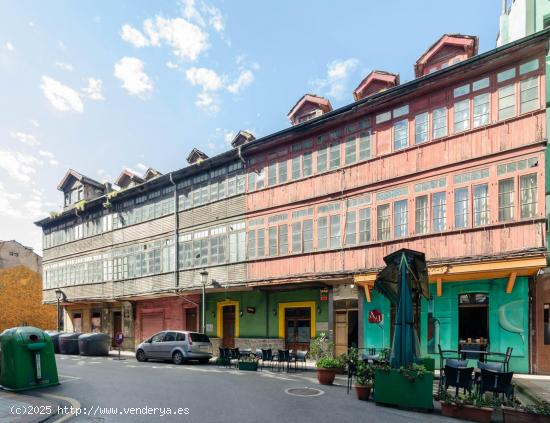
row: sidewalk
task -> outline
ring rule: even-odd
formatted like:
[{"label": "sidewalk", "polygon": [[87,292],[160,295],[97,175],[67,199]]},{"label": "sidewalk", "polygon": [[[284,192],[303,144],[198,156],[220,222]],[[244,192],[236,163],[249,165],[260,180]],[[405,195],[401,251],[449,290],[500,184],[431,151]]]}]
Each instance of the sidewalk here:
[{"label": "sidewalk", "polygon": [[515,374],[514,379],[517,391],[527,397],[532,401],[543,400],[550,402],[550,376],[519,374]]},{"label": "sidewalk", "polygon": [[[52,416],[57,413],[57,404],[43,399],[30,396],[24,394],[14,393],[0,389],[0,423],[39,423],[48,419]],[[29,407],[33,407],[31,410],[36,414],[27,414],[29,411]]]}]

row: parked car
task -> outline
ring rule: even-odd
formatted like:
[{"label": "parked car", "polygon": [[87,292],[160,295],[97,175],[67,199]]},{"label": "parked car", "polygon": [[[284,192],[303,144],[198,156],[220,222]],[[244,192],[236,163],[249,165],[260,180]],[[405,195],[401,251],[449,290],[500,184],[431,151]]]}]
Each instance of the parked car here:
[{"label": "parked car", "polygon": [[170,360],[175,364],[181,364],[187,361],[196,360],[202,364],[207,364],[212,357],[212,345],[207,335],[201,333],[186,331],[173,331],[170,330],[157,333],[137,346],[136,353],[136,359],[141,362],[151,359],[158,360]]}]

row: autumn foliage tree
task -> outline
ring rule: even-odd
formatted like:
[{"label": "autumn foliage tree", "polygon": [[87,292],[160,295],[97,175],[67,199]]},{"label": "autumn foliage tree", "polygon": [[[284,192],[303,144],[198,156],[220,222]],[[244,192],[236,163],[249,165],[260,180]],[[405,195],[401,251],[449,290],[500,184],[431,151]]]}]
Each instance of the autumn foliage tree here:
[{"label": "autumn foliage tree", "polygon": [[25,325],[30,326],[34,326],[43,329],[56,329],[56,316],[57,310],[55,305],[44,305],[42,302],[42,282],[41,275],[23,266],[18,266],[12,268],[4,269],[0,269],[0,332],[8,328]]}]

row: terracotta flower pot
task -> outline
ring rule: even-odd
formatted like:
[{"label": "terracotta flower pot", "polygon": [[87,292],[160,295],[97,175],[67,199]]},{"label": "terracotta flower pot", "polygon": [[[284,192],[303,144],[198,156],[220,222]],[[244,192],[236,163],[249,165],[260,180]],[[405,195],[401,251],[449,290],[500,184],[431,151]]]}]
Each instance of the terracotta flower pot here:
[{"label": "terracotta flower pot", "polygon": [[535,414],[526,412],[512,408],[508,407],[502,407],[503,417],[504,423],[550,423],[550,416]]},{"label": "terracotta flower pot", "polygon": [[364,386],[362,386],[356,385],[355,388],[358,400],[368,401],[370,397],[372,387],[370,385]]},{"label": "terracotta flower pot", "polygon": [[441,401],[441,411],[443,416],[451,417],[483,423],[491,423],[491,418],[493,409],[489,408],[480,408],[467,405],[461,407],[451,404],[446,404]]},{"label": "terracotta flower pot", "polygon": [[317,368],[317,377],[320,384],[325,385],[332,385],[334,381],[336,373],[336,369],[332,368]]}]

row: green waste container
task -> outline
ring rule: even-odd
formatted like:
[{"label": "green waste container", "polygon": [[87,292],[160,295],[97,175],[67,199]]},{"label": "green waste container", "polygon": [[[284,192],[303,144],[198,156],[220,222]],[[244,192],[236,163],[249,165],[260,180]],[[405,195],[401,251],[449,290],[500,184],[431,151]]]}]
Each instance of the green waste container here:
[{"label": "green waste container", "polygon": [[0,384],[4,389],[16,391],[30,389],[59,384],[53,343],[49,335],[40,329],[33,327],[17,327],[6,330],[0,334]]}]

